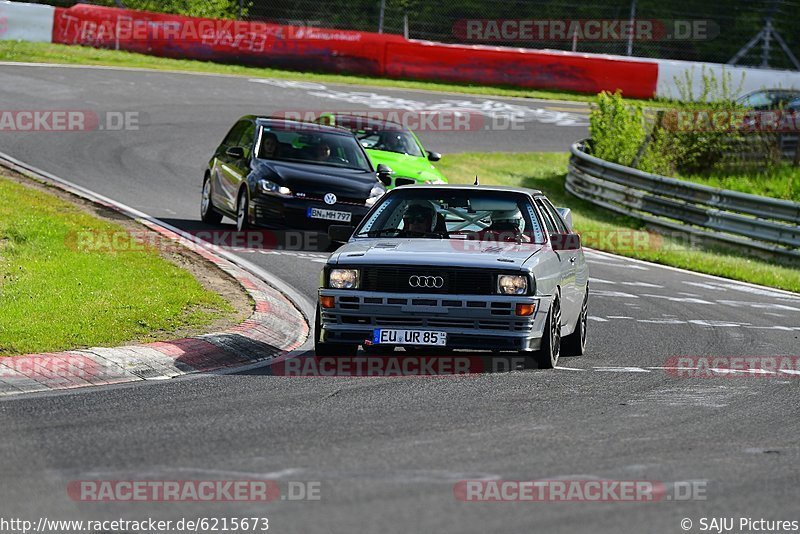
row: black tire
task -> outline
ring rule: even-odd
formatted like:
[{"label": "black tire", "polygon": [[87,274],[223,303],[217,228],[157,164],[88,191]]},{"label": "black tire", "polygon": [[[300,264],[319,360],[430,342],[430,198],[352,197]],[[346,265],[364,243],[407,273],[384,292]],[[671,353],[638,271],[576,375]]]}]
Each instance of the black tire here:
[{"label": "black tire", "polygon": [[320,309],[317,305],[314,332],[314,349],[315,355],[319,357],[342,356],[356,356],[359,345],[341,344],[332,344],[321,341],[321,324]]},{"label": "black tire", "polygon": [[563,338],[562,343],[562,354],[565,356],[580,356],[585,354],[586,350],[586,336],[588,316],[588,285],[586,291],[581,310],[573,333]]},{"label": "black tire", "polygon": [[552,369],[557,365],[561,350],[561,346],[560,323],[561,319],[560,300],[556,295],[549,311],[546,322],[540,350],[528,357],[527,361],[530,368],[534,362],[538,369]]},{"label": "black tire", "polygon": [[243,188],[240,192],[237,198],[236,227],[237,231],[242,232],[247,230],[250,228],[249,213],[249,201],[247,191]]},{"label": "black tire", "polygon": [[204,177],[200,210],[201,219],[204,223],[211,224],[219,224],[222,220],[223,216],[215,210],[213,204],[211,196],[212,187],[210,178],[208,174]]}]

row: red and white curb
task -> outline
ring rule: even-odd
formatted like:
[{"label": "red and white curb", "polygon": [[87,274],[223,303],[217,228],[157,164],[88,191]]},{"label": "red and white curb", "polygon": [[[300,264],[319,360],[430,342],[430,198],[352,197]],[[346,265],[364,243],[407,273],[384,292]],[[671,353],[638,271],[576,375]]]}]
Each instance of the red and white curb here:
[{"label": "red and white curb", "polygon": [[282,287],[280,291],[265,281],[270,276],[254,266],[217,247],[210,245],[134,209],[96,194],[0,153],[1,165],[130,217],[165,237],[184,245],[232,276],[242,285],[255,303],[254,312],[246,321],[225,331],[165,342],[156,342],[109,348],[102,347],[0,358],[0,396],[156,379],[165,379],[192,373],[213,371],[244,366],[275,359],[301,347],[306,341],[310,332],[308,302],[289,288]]}]

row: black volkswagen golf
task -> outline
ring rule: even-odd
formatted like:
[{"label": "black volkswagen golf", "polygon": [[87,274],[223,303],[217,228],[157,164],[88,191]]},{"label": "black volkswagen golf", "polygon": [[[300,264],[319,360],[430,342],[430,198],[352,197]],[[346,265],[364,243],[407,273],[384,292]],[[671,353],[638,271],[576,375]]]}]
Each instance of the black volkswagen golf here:
[{"label": "black volkswagen golf", "polygon": [[238,230],[245,230],[251,225],[283,225],[292,227],[323,230],[331,224],[357,224],[386,189],[383,184],[390,180],[391,169],[381,167],[376,172],[364,150],[351,132],[339,128],[275,118],[247,115],[238,120],[228,133],[209,161],[203,184],[200,216],[205,223],[217,224],[224,215],[234,219]]}]

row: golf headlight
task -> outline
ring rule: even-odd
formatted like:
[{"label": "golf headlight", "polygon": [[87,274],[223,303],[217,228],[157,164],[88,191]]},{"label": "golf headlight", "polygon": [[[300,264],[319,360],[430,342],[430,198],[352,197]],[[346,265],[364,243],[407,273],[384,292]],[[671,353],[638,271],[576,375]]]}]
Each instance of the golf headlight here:
[{"label": "golf headlight", "polygon": [[528,281],[527,276],[513,275],[500,275],[498,278],[498,293],[506,295],[523,295],[528,293]]},{"label": "golf headlight", "polygon": [[366,206],[371,206],[375,204],[377,200],[383,196],[386,192],[385,188],[377,185],[372,188],[372,189],[368,198],[366,201]]},{"label": "golf headlight", "polygon": [[275,193],[281,195],[288,196],[292,194],[292,192],[288,187],[280,186],[275,182],[268,180],[263,179],[258,182],[259,191],[266,193]]},{"label": "golf headlight", "polygon": [[329,282],[330,288],[337,289],[354,289],[358,288],[359,282],[359,274],[357,269],[333,269],[330,271]]}]

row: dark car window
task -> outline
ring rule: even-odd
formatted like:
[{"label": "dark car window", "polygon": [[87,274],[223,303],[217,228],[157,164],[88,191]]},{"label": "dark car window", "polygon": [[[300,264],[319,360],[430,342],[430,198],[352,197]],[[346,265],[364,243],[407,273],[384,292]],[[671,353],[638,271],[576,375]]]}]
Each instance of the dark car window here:
[{"label": "dark car window", "polygon": [[242,137],[242,135],[249,124],[252,124],[247,120],[241,120],[236,123],[227,134],[222,143],[225,147],[237,146]]},{"label": "dark car window", "polygon": [[240,146],[244,148],[245,158],[250,158],[252,153],[252,149],[254,145],[256,126],[254,122],[246,121],[245,126],[235,146]]},{"label": "dark car window", "polygon": [[545,225],[548,231],[548,235],[558,233],[556,225],[552,218],[542,204],[540,199],[536,199],[536,204],[539,209],[539,211],[544,220]]},{"label": "dark car window", "polygon": [[354,136],[348,133],[331,132],[319,128],[307,127],[293,127],[285,128],[270,126],[262,126],[259,141],[259,147],[257,152],[259,159],[267,159],[333,166],[372,172],[372,168],[365,153]]},{"label": "dark car window", "polygon": [[764,91],[758,91],[742,97],[739,101],[744,107],[757,110],[762,110],[779,109],[784,107],[790,102],[798,98],[800,93],[793,91],[779,91],[768,90]]},{"label": "dark car window", "polygon": [[565,234],[570,232],[569,231],[555,208],[549,200],[545,198],[541,197],[538,200],[553,220],[559,233]]}]

